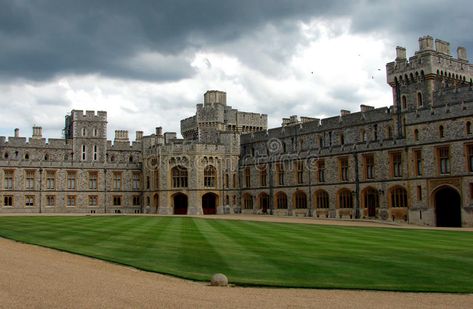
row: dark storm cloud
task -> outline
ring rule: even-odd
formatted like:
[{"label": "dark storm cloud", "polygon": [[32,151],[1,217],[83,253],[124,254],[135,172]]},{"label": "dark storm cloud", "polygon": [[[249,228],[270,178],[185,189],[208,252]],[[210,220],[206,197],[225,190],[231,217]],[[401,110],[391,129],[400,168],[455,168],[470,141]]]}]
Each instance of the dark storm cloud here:
[{"label": "dark storm cloud", "polygon": [[[60,74],[82,74],[93,73],[124,78],[156,80],[177,80],[193,75],[193,70],[189,63],[189,58],[195,51],[216,46],[232,46],[232,42],[245,43],[244,38],[258,38],[257,34],[266,24],[275,26],[274,39],[279,38],[278,33],[287,38],[287,44],[296,44],[288,38],[296,35],[297,29],[292,22],[299,20],[305,21],[321,16],[327,19],[340,16],[351,17],[354,31],[363,32],[382,32],[391,33],[395,41],[402,45],[405,40],[399,41],[402,36],[409,36],[409,41],[414,41],[419,35],[428,34],[438,35],[455,43],[459,42],[471,47],[472,39],[467,34],[471,26],[470,18],[472,7],[467,1],[385,1],[363,0],[355,1],[273,0],[144,0],[140,1],[56,0],[0,0],[0,78],[46,79]],[[145,63],[135,60],[142,53],[154,53],[161,61]],[[287,57],[284,47],[275,43],[274,52],[267,57]],[[233,52],[245,61],[252,52],[240,46]],[[262,44],[272,47],[272,38],[263,38]],[[443,17],[448,12],[448,21]]]},{"label": "dark storm cloud", "polygon": [[[2,42],[0,49],[0,74],[10,77],[22,77],[32,79],[42,79],[63,73],[77,74],[92,73],[122,77],[164,80],[175,80],[192,74],[192,70],[186,57],[186,51],[199,49],[206,46],[236,39],[265,23],[272,23],[293,18],[304,19],[319,13],[337,12],[340,6],[329,1],[320,1],[316,4],[312,1],[269,0],[257,1],[250,0],[228,1],[195,0],[181,1],[170,0],[150,1],[94,1],[88,0],[74,1],[60,0],[16,1],[0,0],[0,38]],[[163,64],[149,71],[146,66],[138,69],[129,66],[127,62],[142,51],[159,53],[163,56],[171,55],[180,55],[173,63],[174,70]]]}]

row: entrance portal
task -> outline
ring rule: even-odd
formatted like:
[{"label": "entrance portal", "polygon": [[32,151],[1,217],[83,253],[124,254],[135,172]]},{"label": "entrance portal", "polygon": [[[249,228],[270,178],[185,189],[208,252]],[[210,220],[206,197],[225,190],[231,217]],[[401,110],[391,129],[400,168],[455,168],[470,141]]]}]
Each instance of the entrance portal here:
[{"label": "entrance portal", "polygon": [[454,189],[446,186],[439,189],[435,192],[435,203],[436,225],[439,227],[461,227],[461,198],[458,192]]},{"label": "entrance portal", "polygon": [[185,215],[187,214],[188,204],[188,196],[182,193],[178,193],[173,196],[174,206],[174,212],[172,212],[176,215]]},{"label": "entrance portal", "polygon": [[376,217],[376,210],[379,206],[379,200],[378,191],[374,189],[371,188],[366,190],[364,195],[365,201],[365,206],[367,209],[368,213],[368,217]]},{"label": "entrance portal", "polygon": [[269,196],[267,194],[263,193],[262,193],[259,198],[260,200],[260,207],[263,214],[266,214],[269,208]]},{"label": "entrance portal", "polygon": [[203,214],[206,215],[213,215],[217,213],[216,207],[217,195],[213,193],[206,193],[206,194],[202,196],[202,206]]}]

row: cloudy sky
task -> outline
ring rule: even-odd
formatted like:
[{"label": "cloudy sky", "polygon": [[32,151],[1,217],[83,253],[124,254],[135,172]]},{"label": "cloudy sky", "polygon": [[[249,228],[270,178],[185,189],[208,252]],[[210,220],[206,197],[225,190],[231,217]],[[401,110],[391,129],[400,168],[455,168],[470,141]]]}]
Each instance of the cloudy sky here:
[{"label": "cloudy sky", "polygon": [[473,51],[473,5],[468,0],[401,0],[395,1],[355,0],[351,1],[325,0],[110,0],[0,0],[0,135],[11,136],[14,128],[19,127],[23,136],[31,136],[32,124],[42,126],[46,137],[61,137],[65,114],[73,109],[108,111],[109,138],[115,129],[128,129],[133,140],[136,129],[151,134],[158,125],[166,131],[179,131],[179,120],[192,115],[207,89],[226,90],[228,104],[241,110],[269,114],[269,127],[279,126],[283,117],[296,114],[306,116],[332,116],[338,114],[340,109],[358,110],[360,104],[382,106],[391,105],[391,91],[385,80],[385,64],[395,59],[395,46],[406,46],[409,57],[416,51],[418,36],[428,35],[449,41],[455,57],[457,45],[466,46],[471,55]]}]

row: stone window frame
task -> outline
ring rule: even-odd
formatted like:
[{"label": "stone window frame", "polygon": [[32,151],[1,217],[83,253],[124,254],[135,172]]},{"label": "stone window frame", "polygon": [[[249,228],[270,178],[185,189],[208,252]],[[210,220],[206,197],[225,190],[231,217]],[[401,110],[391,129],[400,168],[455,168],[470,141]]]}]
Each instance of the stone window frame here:
[{"label": "stone window frame", "polygon": [[398,150],[400,151],[393,151],[389,153],[390,161],[390,171],[391,177],[395,177],[398,178],[403,176],[403,160],[402,151]]},{"label": "stone window frame", "polygon": [[340,181],[347,182],[349,181],[349,160],[348,156],[338,157],[339,169],[339,177]]},{"label": "stone window frame", "polygon": [[276,193],[276,208],[279,209],[287,209],[288,207],[287,198],[287,194],[284,192],[280,191]]},{"label": "stone window frame", "polygon": [[140,195],[136,195],[136,194],[132,196],[132,205],[135,206],[140,206],[141,204],[141,197]]},{"label": "stone window frame", "polygon": [[451,172],[451,168],[450,157],[451,159],[450,150],[450,146],[448,145],[442,145],[444,146],[439,146],[435,148],[435,153],[437,161],[438,175],[449,175]]},{"label": "stone window frame", "polygon": [[14,184],[15,180],[15,171],[13,170],[4,170],[4,190],[13,190],[15,186]]},{"label": "stone window frame", "polygon": [[49,190],[55,190],[56,186],[56,179],[57,171],[55,170],[47,170],[46,173],[46,189]]},{"label": "stone window frame", "polygon": [[4,202],[3,206],[6,207],[13,207],[14,205],[14,196],[12,195],[4,195],[4,199],[3,197]]},{"label": "stone window frame", "polygon": [[308,208],[307,195],[304,191],[300,190],[299,190],[295,192],[294,192],[293,196],[295,209],[306,209]]},{"label": "stone window frame", "polygon": [[26,171],[25,169],[25,183],[24,183],[26,191],[27,190],[35,190],[36,184],[35,185],[36,172],[35,170],[31,170],[27,169]]},{"label": "stone window frame", "polygon": [[122,206],[122,196],[120,195],[114,195],[112,199],[113,206]]},{"label": "stone window frame", "polygon": [[284,171],[284,166],[283,162],[277,162],[276,165],[276,170],[277,182],[278,186],[284,186],[285,182]]},{"label": "stone window frame", "polygon": [[115,191],[119,191],[122,189],[123,179],[123,172],[121,171],[114,171],[113,174],[113,190]]},{"label": "stone window frame", "polygon": [[93,207],[99,206],[98,205],[99,198],[98,195],[88,195],[88,206]]},{"label": "stone window frame", "polygon": [[404,187],[400,186],[393,186],[389,191],[389,206],[392,208],[408,208],[408,204],[407,191]]},{"label": "stone window frame", "polygon": [[337,205],[339,209],[352,209],[354,204],[353,201],[353,192],[346,188],[342,188],[344,189],[340,189],[337,194],[338,199],[338,205]]},{"label": "stone window frame", "polygon": [[245,179],[244,183],[246,189],[247,188],[251,187],[251,172],[250,167],[246,167],[244,171],[244,181]]},{"label": "stone window frame", "polygon": [[322,159],[317,162],[317,174],[318,182],[320,183],[324,183],[325,181],[325,160]]},{"label": "stone window frame", "polygon": [[141,176],[139,172],[133,172],[132,175],[132,189],[135,191],[137,191],[141,189]]},{"label": "stone window frame", "polygon": [[330,201],[328,192],[322,189],[320,189],[314,193],[314,198],[316,205],[315,203],[315,208],[320,209],[329,209],[330,207]]},{"label": "stone window frame", "polygon": [[415,176],[417,176],[418,177],[423,175],[423,164],[422,153],[422,149],[418,148],[419,149],[413,149],[414,163],[414,170]]},{"label": "stone window frame", "polygon": [[178,166],[175,166],[171,169],[172,185],[173,188],[187,188],[188,186],[188,169],[185,167],[181,165],[176,165]]},{"label": "stone window frame", "polygon": [[54,195],[46,195],[46,207],[54,207],[56,204],[56,196]]},{"label": "stone window frame", "polygon": [[267,169],[266,165],[263,165],[259,167],[260,181],[260,186],[262,187],[266,187],[267,185]]},{"label": "stone window frame", "polygon": [[466,164],[465,165],[466,171],[469,173],[473,173],[473,143],[468,143],[464,145],[465,161]]},{"label": "stone window frame", "polygon": [[209,188],[213,188],[217,186],[217,170],[214,165],[208,164],[204,169],[204,187]]},{"label": "stone window frame", "polygon": [[25,207],[34,207],[35,205],[35,196],[33,195],[25,195]]},{"label": "stone window frame", "polygon": [[247,193],[246,192],[243,196],[243,208],[246,209],[253,209],[253,198],[251,194]]},{"label": "stone window frame", "polygon": [[364,168],[363,169],[363,175],[365,179],[375,179],[375,160],[374,154],[370,154],[372,153],[368,154],[364,154],[363,157]]},{"label": "stone window frame", "polygon": [[66,173],[67,189],[70,190],[75,190],[77,187],[77,171],[67,171]]},{"label": "stone window frame", "polygon": [[304,161],[302,160],[296,160],[295,163],[296,180],[297,184],[303,184],[304,182]]},{"label": "stone window frame", "polygon": [[88,181],[89,185],[88,186],[89,190],[97,190],[98,188],[98,172],[96,171],[89,171],[88,174]]},{"label": "stone window frame", "polygon": [[77,200],[77,196],[75,195],[67,195],[66,198],[66,207],[75,207],[76,205]]}]

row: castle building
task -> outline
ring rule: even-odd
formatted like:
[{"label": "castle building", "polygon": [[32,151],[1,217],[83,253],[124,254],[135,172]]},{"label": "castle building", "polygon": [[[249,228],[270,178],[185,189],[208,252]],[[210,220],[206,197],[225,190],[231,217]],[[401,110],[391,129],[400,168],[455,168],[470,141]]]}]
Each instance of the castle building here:
[{"label": "castle building", "polygon": [[198,104],[195,116],[181,120],[181,140],[173,132],[163,133],[159,126],[153,135],[145,136],[138,130],[135,140],[130,144],[127,131],[115,131],[115,141],[107,141],[107,112],[73,111],[65,119],[64,139],[44,139],[40,127],[34,127],[32,137],[27,140],[16,129],[13,137],[0,137],[0,213],[147,213],[172,214],[259,213],[276,215],[311,216],[321,218],[377,219],[435,226],[473,226],[473,89],[473,67],[468,61],[465,48],[459,47],[455,58],[451,55],[449,43],[427,36],[419,39],[419,50],[409,59],[404,48],[398,46],[396,61],[386,64],[387,80],[392,89],[393,101],[389,107],[378,108],[362,105],[359,112],[342,111],[338,116],[322,119],[292,116],[284,119],[280,127],[267,130],[267,115],[241,112],[226,105],[226,92],[209,91],[204,94],[204,104]]}]

